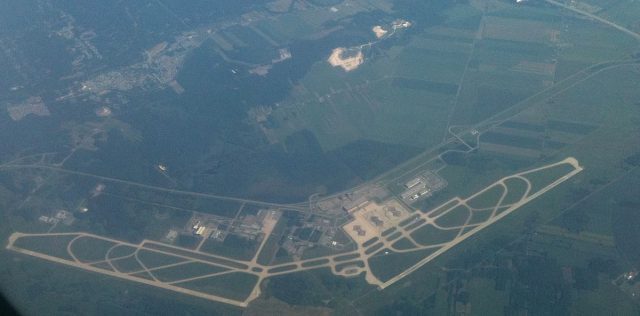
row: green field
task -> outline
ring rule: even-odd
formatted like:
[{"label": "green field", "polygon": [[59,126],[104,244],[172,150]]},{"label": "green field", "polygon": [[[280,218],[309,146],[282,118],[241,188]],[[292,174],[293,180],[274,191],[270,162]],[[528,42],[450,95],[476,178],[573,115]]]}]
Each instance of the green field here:
[{"label": "green field", "polygon": [[264,238],[268,238],[260,252],[257,255],[257,262],[264,265],[268,265],[271,264],[277,252],[280,248],[279,242],[287,227],[287,223],[285,219],[281,219],[277,223],[270,236]]},{"label": "green field", "polygon": [[[139,249],[129,246],[121,244],[117,246],[110,249],[110,252],[109,257],[112,258],[123,257],[131,255]],[[138,255],[139,255],[141,251],[138,251]]]},{"label": "green field", "polygon": [[388,280],[402,272],[430,254],[436,251],[439,248],[434,248],[430,249],[418,250],[407,253],[396,253],[390,250],[385,255],[386,249],[381,251],[377,254],[369,259],[371,270],[375,276],[383,282]]},{"label": "green field", "polygon": [[185,259],[174,256],[164,254],[152,251],[142,249],[138,252],[138,256],[139,260],[143,262],[144,265],[148,268],[153,268],[161,266],[173,264],[187,260]]},{"label": "green field", "polygon": [[556,166],[549,168],[544,169],[522,175],[530,181],[531,185],[531,193],[536,192],[548,186],[555,181],[561,178],[572,171],[574,171],[574,167],[568,164],[561,164]]},{"label": "green field", "polygon": [[[469,224],[481,224],[485,222],[491,218],[491,213],[492,215],[493,210],[484,210],[482,211],[472,211],[471,218],[468,223]],[[497,215],[500,212],[496,212]]]},{"label": "green field", "polygon": [[235,272],[219,276],[196,280],[178,283],[179,286],[200,291],[214,295],[218,295],[241,301],[245,299],[250,294],[257,282],[257,278],[255,275],[246,273]]},{"label": "green field", "polygon": [[454,208],[443,215],[442,215],[435,220],[435,223],[439,226],[444,228],[453,227],[463,226],[470,216],[471,212],[468,207],[464,206],[465,205],[461,205]]},{"label": "green field", "polygon": [[203,263],[199,262],[191,262],[166,268],[162,268],[157,270],[152,271],[153,275],[162,282],[172,282],[184,279],[210,274],[221,272],[228,270],[228,269],[218,266]]},{"label": "green field", "polygon": [[395,249],[402,250],[411,249],[415,248],[415,245],[410,241],[406,238],[402,238],[394,242],[392,245]]},{"label": "green field", "polygon": [[256,240],[251,240],[231,234],[226,237],[224,241],[220,242],[211,238],[204,242],[204,243],[200,249],[201,251],[213,254],[235,259],[248,261],[252,259],[255,255],[260,242]]},{"label": "green field", "polygon": [[422,245],[432,245],[444,243],[450,241],[457,236],[459,230],[444,230],[438,229],[431,225],[425,225],[411,233],[411,236],[414,240]]},{"label": "green field", "polygon": [[527,183],[523,180],[519,178],[509,178],[504,182],[507,187],[508,191],[506,195],[503,200],[503,204],[511,204],[520,201],[524,196],[526,192],[527,187]]},{"label": "green field", "polygon": [[116,260],[111,261],[111,263],[117,270],[117,271],[125,273],[131,273],[131,272],[143,270],[143,268],[133,256],[129,257]]},{"label": "green field", "polygon": [[31,237],[26,237],[18,239],[14,244],[15,247],[37,252],[52,256],[69,260],[74,260],[67,251],[67,245],[77,236],[57,236],[53,237],[49,236],[33,236]]},{"label": "green field", "polygon": [[[87,262],[105,260],[107,252],[114,246],[116,245],[115,243],[99,239],[87,237],[81,237],[75,240],[71,245],[71,250],[74,255],[79,260],[83,262]],[[116,256],[111,255],[112,258]]]},{"label": "green field", "polygon": [[483,209],[493,207],[497,205],[505,191],[504,187],[501,185],[495,185],[488,188],[488,190],[470,200],[466,202],[469,207],[477,209]]}]

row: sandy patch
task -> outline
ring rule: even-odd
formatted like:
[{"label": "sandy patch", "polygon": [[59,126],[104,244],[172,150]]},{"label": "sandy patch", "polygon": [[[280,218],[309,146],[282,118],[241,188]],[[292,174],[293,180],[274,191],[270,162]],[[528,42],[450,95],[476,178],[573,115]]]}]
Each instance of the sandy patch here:
[{"label": "sandy patch", "polygon": [[96,115],[100,117],[107,117],[111,116],[112,112],[112,111],[109,107],[105,106],[103,106],[95,110]]},{"label": "sandy patch", "polygon": [[343,47],[339,47],[334,49],[328,59],[328,61],[332,66],[336,67],[340,67],[347,71],[351,71],[357,68],[362,64],[364,60],[364,56],[362,52],[363,51],[359,51],[354,55],[346,57],[344,55],[347,50]]},{"label": "sandy patch", "polygon": [[388,32],[388,31],[384,29],[380,26],[374,26],[372,29],[376,37],[376,38],[380,38],[387,34]]},{"label": "sandy patch", "polygon": [[146,51],[148,59],[151,59],[157,56],[162,52],[165,50],[168,45],[169,44],[165,41],[162,42],[156,45],[152,48]]},{"label": "sandy patch", "polygon": [[31,97],[21,104],[15,106],[11,106],[7,108],[8,113],[12,120],[17,121],[21,120],[26,116],[31,114],[39,116],[49,116],[50,112],[40,97]]},{"label": "sandy patch", "polygon": [[262,76],[266,76],[271,68],[272,68],[272,65],[262,65],[253,68],[249,70],[249,73]]},{"label": "sandy patch", "polygon": [[185,90],[177,80],[171,80],[173,81],[169,82],[169,85],[173,90],[176,94],[182,94]]}]

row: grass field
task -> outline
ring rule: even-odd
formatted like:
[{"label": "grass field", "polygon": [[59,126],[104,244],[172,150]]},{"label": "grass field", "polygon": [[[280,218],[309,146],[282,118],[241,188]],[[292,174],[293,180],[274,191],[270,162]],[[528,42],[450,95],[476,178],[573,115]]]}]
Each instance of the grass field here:
[{"label": "grass field", "polygon": [[198,262],[193,262],[156,270],[152,272],[160,281],[165,282],[171,282],[183,279],[215,273],[226,271],[227,269],[221,267]]},{"label": "grass field", "polygon": [[165,265],[173,264],[185,261],[185,259],[179,257],[168,255],[163,254],[156,252],[145,250],[140,250],[138,253],[138,257],[143,263],[148,268],[152,268]]},{"label": "grass field", "polygon": [[[484,222],[490,218],[493,211],[491,210],[485,210],[481,211],[472,211],[471,218],[468,223],[469,224],[480,224]],[[497,215],[500,212],[496,212]],[[466,229],[464,230],[468,230],[470,229]]]},{"label": "grass field", "polygon": [[449,211],[435,220],[436,224],[444,228],[455,227],[464,225],[467,220],[471,214],[471,212],[468,207],[461,205]]},{"label": "grass field", "polygon": [[73,260],[71,256],[68,254],[66,246],[70,242],[76,237],[74,236],[61,236],[49,237],[45,236],[41,237],[36,236],[18,239],[13,246],[20,248],[38,252],[48,255],[69,260]]},{"label": "grass field", "polygon": [[200,291],[211,294],[218,295],[241,301],[245,299],[250,294],[257,282],[257,277],[254,275],[246,273],[235,272],[233,273],[226,274],[219,276],[196,280],[178,283],[179,286]]},{"label": "grass field", "polygon": [[508,194],[504,197],[503,204],[511,204],[516,202],[522,199],[526,193],[527,185],[525,181],[521,179],[517,178],[511,178],[504,181],[508,189]]},{"label": "grass field", "polygon": [[98,239],[85,237],[81,237],[73,242],[70,249],[73,253],[80,261],[85,262],[104,260],[105,256],[109,249],[115,245],[115,243]]},{"label": "grass field", "polygon": [[411,249],[415,248],[415,245],[410,241],[406,238],[401,238],[393,243],[392,246],[396,249],[400,250]]},{"label": "grass field", "polygon": [[500,200],[506,189],[501,185],[494,185],[488,189],[488,190],[481,194],[466,202],[469,207],[478,209],[482,209],[496,206]]},{"label": "grass field", "polygon": [[[545,198],[534,200],[487,231],[465,242],[465,246],[436,258],[434,265],[447,263],[481,245],[490,249],[505,242],[496,242],[502,238],[509,240],[521,235],[526,223],[542,223],[554,219],[558,223],[562,222],[562,212],[576,201],[590,194],[629,170],[622,161],[638,150],[637,137],[637,123],[640,118],[635,101],[637,97],[637,72],[620,67],[600,73],[555,97],[553,105],[543,102],[518,118],[518,123],[510,126],[539,132],[544,125],[555,134],[560,130],[575,136],[574,140],[552,154],[547,161],[574,154],[586,170],[568,185],[564,184],[545,194]],[[610,242],[593,242],[589,234],[573,238],[558,236],[546,238],[536,243],[536,249],[543,251],[563,265],[585,265],[594,257],[601,256],[617,258],[617,253],[613,248],[605,246]],[[610,195],[617,191],[624,191],[613,186],[568,210],[568,214],[575,213],[572,217],[574,221],[587,221],[581,227],[596,234],[610,234],[612,222],[612,212],[607,210],[615,209],[616,202],[612,201]],[[469,186],[481,187],[481,178],[493,174],[493,179],[502,172],[499,167],[488,172],[472,171],[468,163],[460,166],[448,166],[441,172],[453,187],[463,187],[454,180],[459,167],[460,175],[472,173],[474,177],[465,178]],[[572,310],[590,314],[581,307],[590,296],[615,290],[603,282],[595,291],[575,291]],[[390,302],[381,300],[381,296],[387,299],[401,295],[418,298],[426,295],[408,294],[406,290],[390,288],[374,299],[361,301],[362,305],[371,304],[384,305]],[[609,306],[595,313],[633,313],[638,310],[629,299],[618,296],[620,307]],[[562,168],[531,176],[538,188],[562,175],[571,169]],[[505,202],[513,202],[521,198],[526,186],[521,180],[514,179],[507,182],[511,192]],[[474,285],[471,290],[471,301],[489,294],[503,297],[510,292],[487,292],[478,289],[479,285]],[[426,267],[411,275],[411,279],[422,284],[422,278],[432,279],[435,272]],[[540,124],[540,117],[532,114],[542,112],[542,107],[550,111]],[[604,92],[596,86],[607,83],[613,89]],[[411,290],[418,291],[423,287],[411,286]],[[471,304],[472,312],[475,305],[483,305],[477,302]],[[480,281],[471,280],[471,285]],[[627,183],[624,187],[634,187]]]},{"label": "grass field", "polygon": [[122,258],[123,259],[114,260],[111,262],[117,270],[124,273],[128,273],[142,270],[143,268],[133,256],[132,257]]},{"label": "grass field", "polygon": [[478,279],[473,279],[468,283],[466,288],[470,294],[471,313],[479,315],[502,315],[503,310],[495,307],[506,305],[508,301],[507,292],[496,290],[495,281],[491,280],[476,278]]},{"label": "grass field", "polygon": [[136,248],[124,245],[119,245],[109,250],[111,251],[110,252],[110,258],[114,258],[128,256],[132,254],[137,250]]},{"label": "grass field", "polygon": [[433,245],[447,242],[455,238],[458,233],[458,230],[442,230],[438,229],[431,225],[425,225],[411,233],[411,237],[417,242],[423,245]]},{"label": "grass field", "polygon": [[400,273],[415,264],[420,260],[437,250],[437,248],[432,249],[418,250],[407,253],[397,253],[390,251],[386,254],[384,253],[388,250],[383,250],[371,258],[369,262],[373,274],[382,281],[386,281]]},{"label": "grass field", "polygon": [[[416,35],[410,40],[410,44],[402,47],[391,46],[385,54],[374,54],[355,72],[344,74],[324,63],[314,65],[301,82],[301,89],[272,114],[276,127],[273,131],[282,143],[285,137],[303,128],[309,129],[315,134],[324,150],[330,150],[359,139],[369,139],[387,143],[406,144],[423,148],[435,145],[433,136],[440,134],[447,124],[435,119],[447,115],[461,77],[470,46]],[[416,134],[425,135],[419,138],[411,137]],[[370,78],[381,78],[374,81]]]},{"label": "grass field", "polygon": [[264,265],[268,265],[272,263],[273,258],[274,258],[280,246],[279,242],[287,227],[287,221],[281,218],[276,225],[272,232],[271,236],[265,237],[268,238],[260,252],[257,255],[257,262]]},{"label": "grass field", "polygon": [[259,241],[255,240],[249,240],[232,234],[227,236],[223,242],[220,242],[211,238],[204,242],[200,250],[204,252],[236,259],[248,261],[252,259],[256,253],[257,249],[259,245]]},{"label": "grass field", "polygon": [[573,166],[566,164],[562,164],[557,166],[522,175],[530,181],[531,185],[531,192],[535,192],[540,190],[557,180],[561,178],[565,175],[574,170]]}]

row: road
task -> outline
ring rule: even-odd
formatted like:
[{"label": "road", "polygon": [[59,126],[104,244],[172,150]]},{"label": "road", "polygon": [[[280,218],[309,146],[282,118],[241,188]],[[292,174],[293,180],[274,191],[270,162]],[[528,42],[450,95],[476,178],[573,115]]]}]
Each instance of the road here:
[{"label": "road", "polygon": [[291,209],[301,211],[307,211],[306,207],[301,207],[300,204],[283,204],[266,202],[242,198],[232,197],[206,193],[180,190],[154,186],[127,180],[119,179],[83,172],[71,170],[53,166],[40,164],[26,164],[6,163],[1,165],[0,166],[0,170],[37,169],[43,169],[74,175],[84,176],[111,182],[125,184],[147,189],[197,197],[211,198],[242,203],[247,203],[269,207]]},{"label": "road", "polygon": [[[373,184],[379,183],[384,185],[392,183],[398,179],[411,172],[419,169],[431,162],[440,158],[444,154],[456,150],[447,150],[442,153],[442,149],[449,145],[456,143],[461,138],[459,135],[469,133],[474,130],[480,131],[476,138],[478,139],[485,132],[495,127],[512,118],[523,110],[529,107],[559,94],[605,71],[621,67],[635,66],[640,64],[638,61],[627,59],[622,60],[610,60],[588,66],[583,68],[579,71],[556,82],[551,86],[540,91],[476,124],[469,126],[461,126],[451,125],[448,129],[451,135],[439,144],[427,150],[368,181],[360,184],[349,189],[333,193],[324,197],[320,198],[317,202],[323,201],[335,198]],[[457,133],[452,133],[451,128],[458,127],[462,130]]]},{"label": "road", "polygon": [[640,40],[640,34],[639,34],[628,29],[615,23],[580,9],[574,7],[554,0],[545,0],[546,2],[556,6],[558,6],[582,15],[586,16],[590,18],[598,21],[616,29],[631,36],[637,40]]},{"label": "road", "polygon": [[[444,154],[456,150],[448,150],[441,152],[443,148],[461,139],[458,134],[468,133],[474,129],[482,132],[477,135],[477,139],[486,131],[508,120],[525,108],[532,104],[536,104],[539,100],[548,99],[604,71],[626,66],[632,66],[640,64],[636,60],[625,60],[611,60],[588,66],[573,74],[557,82],[552,86],[542,90],[535,94],[530,96],[516,104],[472,126],[467,126],[457,133],[450,132],[452,128],[457,126],[453,125],[448,128],[450,136],[439,144],[402,163],[370,180],[348,189],[319,198],[314,202],[320,202],[335,198],[348,193],[376,183],[390,183],[407,174],[439,158]],[[23,169],[42,169],[84,176],[166,192],[181,194],[262,205],[267,207],[284,208],[302,212],[313,213],[309,208],[309,201],[280,204],[235,197],[165,188],[119,179],[66,169],[57,166],[47,165],[42,162],[35,164],[20,164],[20,161],[29,158],[56,154],[49,151],[49,153],[35,154],[18,158],[11,161],[0,164],[0,170]],[[409,167],[412,169],[404,170]],[[402,173],[398,174],[399,169]]]}]

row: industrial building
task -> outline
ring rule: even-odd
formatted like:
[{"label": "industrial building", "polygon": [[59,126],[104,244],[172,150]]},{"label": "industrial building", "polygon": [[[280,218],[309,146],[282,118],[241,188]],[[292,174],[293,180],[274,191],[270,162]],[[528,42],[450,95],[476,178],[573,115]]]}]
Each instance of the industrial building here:
[{"label": "industrial building", "polygon": [[426,171],[406,182],[403,186],[407,189],[401,193],[401,198],[408,203],[412,203],[423,198],[430,197],[433,193],[446,187],[447,183],[442,177],[431,171]]}]

